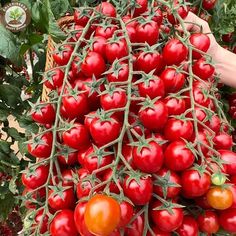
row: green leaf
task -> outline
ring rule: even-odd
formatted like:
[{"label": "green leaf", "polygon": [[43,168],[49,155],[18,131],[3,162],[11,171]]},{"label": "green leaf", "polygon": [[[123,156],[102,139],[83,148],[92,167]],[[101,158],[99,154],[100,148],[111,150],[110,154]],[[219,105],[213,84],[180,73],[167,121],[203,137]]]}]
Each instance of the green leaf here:
[{"label": "green leaf", "polygon": [[39,129],[38,125],[32,121],[33,120],[29,117],[25,116],[22,116],[18,118],[18,120],[20,127],[24,128],[29,133],[37,133]]},{"label": "green leaf", "polygon": [[0,33],[1,37],[0,44],[0,55],[5,58],[9,60],[13,63],[16,64],[20,64],[21,60],[20,56],[19,58],[20,45],[19,45],[15,36],[15,35],[6,29],[0,24]]},{"label": "green leaf", "polygon": [[17,176],[15,176],[10,180],[9,185],[9,190],[14,194],[18,193],[17,184],[16,186]]},{"label": "green leaf", "polygon": [[4,154],[10,153],[10,149],[11,151],[10,146],[11,144],[9,142],[2,140],[0,140],[0,152],[2,153],[6,153]]},{"label": "green leaf", "polygon": [[70,8],[70,4],[68,0],[52,0],[51,2],[50,0],[51,6],[51,7],[53,14],[54,15],[56,19],[58,19],[66,13]]},{"label": "green leaf", "polygon": [[10,136],[17,141],[21,140],[22,139],[22,135],[17,131],[18,130],[12,127],[10,128],[8,128],[7,132],[9,136]]},{"label": "green leaf", "polygon": [[7,84],[4,84],[0,85],[0,100],[2,100],[2,104],[3,103],[9,108],[17,108],[22,102],[20,97],[21,95],[21,90],[15,86]]},{"label": "green leaf", "polygon": [[15,204],[16,199],[14,197],[13,193],[9,192],[8,193],[2,196],[1,194],[0,197],[0,219],[1,219],[5,220],[10,212],[12,211]]},{"label": "green leaf", "polygon": [[2,121],[2,122],[7,120],[7,119],[9,115],[8,111],[0,109],[0,121]]}]

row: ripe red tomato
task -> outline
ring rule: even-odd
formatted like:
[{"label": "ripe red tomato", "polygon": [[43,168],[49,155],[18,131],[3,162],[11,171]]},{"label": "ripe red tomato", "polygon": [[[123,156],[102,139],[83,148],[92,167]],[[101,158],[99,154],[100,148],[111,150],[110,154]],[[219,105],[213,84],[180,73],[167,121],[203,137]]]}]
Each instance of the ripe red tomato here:
[{"label": "ripe red tomato", "polygon": [[174,115],[180,115],[185,112],[186,108],[185,106],[185,102],[184,99],[172,97],[166,97],[164,100],[164,102],[167,108],[168,108],[168,112],[169,116]]},{"label": "ripe red tomato", "polygon": [[219,220],[220,226],[229,233],[233,233],[232,234],[236,233],[236,209],[226,209],[228,210],[220,211]]},{"label": "ripe red tomato", "polygon": [[39,104],[34,110],[31,116],[34,121],[40,124],[52,124],[54,122],[55,118],[55,110],[53,105],[49,104]]},{"label": "ripe red tomato", "polygon": [[148,173],[154,173],[161,169],[164,159],[163,151],[160,145],[155,141],[150,141],[145,144],[145,146],[138,147],[140,146],[135,146],[133,149],[133,162],[136,167],[143,172]]},{"label": "ripe red tomato", "polygon": [[57,213],[54,217],[50,225],[50,232],[51,236],[78,236],[78,233],[75,225],[74,218],[74,212],[70,210],[66,209]]},{"label": "ripe red tomato", "polygon": [[110,26],[106,25],[108,26],[99,26],[97,27],[95,32],[95,36],[100,36],[105,38],[106,39],[110,39],[113,35],[116,30],[117,30],[117,26]]},{"label": "ripe red tomato", "polygon": [[227,42],[225,43],[229,43],[232,42],[233,38],[233,32],[230,32],[230,33],[222,35],[222,41]]},{"label": "ripe red tomato", "polygon": [[206,123],[207,126],[213,130],[211,131],[215,131],[213,132],[218,133],[220,130],[221,122],[220,118],[216,115],[213,115],[211,119],[208,121]]},{"label": "ripe red tomato", "polygon": [[172,68],[167,68],[162,72],[161,77],[162,81],[163,80],[165,88],[166,93],[172,93],[180,91],[183,87],[185,83],[185,80],[186,76],[182,73],[178,72],[176,69]]},{"label": "ripe red tomato", "polygon": [[120,203],[121,215],[120,221],[118,226],[119,228],[123,228],[127,226],[132,218],[134,213],[134,207],[129,203],[125,201],[123,201]]},{"label": "ripe red tomato", "polygon": [[44,219],[43,217],[44,209],[41,209],[37,211],[34,219],[35,221],[35,225],[34,223],[33,227],[37,227],[41,222],[40,231],[39,229],[40,234],[43,234],[47,232],[48,230],[48,222],[49,218],[47,214],[44,215]]},{"label": "ripe red tomato", "polygon": [[[164,232],[160,230],[157,226],[153,226],[152,229],[153,233],[154,231],[154,236],[171,236],[171,233],[167,232]],[[149,231],[147,235],[148,236],[152,236],[152,235]]]},{"label": "ripe red tomato", "polygon": [[176,231],[179,235],[180,236],[197,236],[199,232],[197,221],[191,216],[187,215],[185,215],[183,220],[182,224]]},{"label": "ripe red tomato", "polygon": [[136,205],[143,205],[147,204],[150,200],[152,195],[153,189],[153,183],[151,178],[149,177],[140,177],[139,181],[135,180],[137,179],[131,179],[133,180],[129,181],[130,176],[127,175],[124,180],[123,189],[126,197],[127,197]]},{"label": "ripe red tomato", "polygon": [[125,228],[125,235],[128,236],[141,236],[143,235],[144,225],[144,219],[143,215],[139,215],[132,223]]},{"label": "ripe red tomato", "polygon": [[223,188],[216,186],[212,188],[207,192],[207,200],[210,206],[214,209],[221,210],[225,210],[231,207],[233,203],[233,195],[230,189]]},{"label": "ripe red tomato", "polygon": [[[35,191],[34,189],[34,191],[30,189],[26,188],[25,188],[22,194],[23,197],[29,197],[30,195],[30,200],[26,200],[25,203],[26,208],[29,209],[34,209],[34,211],[37,207],[36,203],[35,202],[35,201],[40,202],[44,200],[45,200],[45,195],[46,193],[45,188],[40,188],[40,189]],[[32,202],[31,200],[32,198]]]},{"label": "ripe red tomato", "polygon": [[171,213],[168,211],[164,209],[162,210],[155,210],[156,207],[159,207],[163,204],[158,201],[155,201],[151,207],[151,216],[153,221],[157,227],[161,230],[165,232],[170,232],[174,231],[180,227],[183,221],[184,214],[183,213],[183,209],[181,208],[172,208],[172,212]]},{"label": "ripe red tomato", "polygon": [[228,149],[230,150],[233,146],[233,141],[232,136],[228,135],[230,134],[224,133],[220,133],[216,135],[213,140],[215,148],[219,150],[219,149],[223,149],[227,150]]},{"label": "ripe red tomato", "polygon": [[79,202],[76,206],[75,210],[74,211],[74,218],[75,224],[77,229],[80,234],[80,235],[87,236],[94,236],[94,234],[90,233],[87,228],[85,224],[84,217],[85,210],[87,203],[88,202]]},{"label": "ripe red tomato", "polygon": [[57,48],[57,51],[52,54],[53,60],[60,66],[66,65],[69,61],[72,53],[73,51],[74,50],[72,45],[62,45]]},{"label": "ripe red tomato", "polygon": [[215,70],[214,66],[213,66],[207,62],[207,60],[205,58],[201,58],[195,62],[192,69],[193,69],[193,73],[197,76],[203,80],[206,80],[210,78],[214,74]]},{"label": "ripe red tomato", "polygon": [[189,198],[193,198],[203,196],[209,189],[211,184],[211,180],[210,176],[206,173],[200,174],[197,170],[189,169],[184,171],[183,170],[181,178],[183,195]]},{"label": "ripe red tomato", "polygon": [[[183,19],[185,19],[187,17],[188,13],[188,7],[184,6],[182,6],[180,5],[178,0],[174,0],[174,6],[177,7],[178,5],[177,11],[178,15]],[[177,20],[173,14],[170,13],[172,12],[168,12],[167,18],[169,22],[173,25],[177,24],[179,23],[178,18]]]},{"label": "ripe red tomato", "polygon": [[213,9],[215,6],[217,2],[217,0],[203,0],[202,5],[204,9],[208,11]]},{"label": "ripe red tomato", "polygon": [[77,123],[75,123],[73,127],[67,131],[64,131],[62,135],[63,143],[74,149],[81,150],[89,146],[90,142],[89,134],[87,129],[84,125]]},{"label": "ripe red tomato", "polygon": [[69,186],[74,187],[74,176],[75,174],[72,169],[64,169],[62,172],[62,186]]},{"label": "ripe red tomato", "polygon": [[51,70],[47,72],[46,73],[46,81],[44,83],[46,87],[52,90],[55,90],[61,87],[63,83],[64,77],[64,72],[61,70],[56,68]]},{"label": "ripe red tomato", "polygon": [[90,126],[92,121],[95,117],[96,115],[96,111],[93,111],[89,113],[85,116],[84,123],[88,130],[90,130]]},{"label": "ripe red tomato", "polygon": [[167,65],[178,65],[185,60],[188,54],[188,49],[180,40],[176,39],[170,39],[166,44],[163,50],[163,56],[164,60]]},{"label": "ripe red tomato", "polygon": [[115,118],[114,116],[104,120],[101,118],[97,118],[99,117],[94,118],[90,126],[90,131],[91,135],[95,142],[97,144],[101,146],[102,146],[111,142],[117,139],[119,136],[121,128],[121,125],[117,118]]},{"label": "ripe red tomato", "polygon": [[161,55],[156,51],[150,52],[146,52],[144,51],[138,55],[137,59],[135,62],[135,67],[138,67],[134,69],[136,69],[140,71],[143,71],[148,74],[150,72],[154,70],[155,70],[155,73],[157,73],[161,71],[163,67],[163,60],[162,55]]},{"label": "ripe red tomato", "polygon": [[138,16],[145,12],[147,10],[148,4],[148,0],[136,0],[135,3],[134,16]]},{"label": "ripe red tomato", "polygon": [[152,99],[153,99],[157,97],[164,97],[165,93],[165,89],[163,81],[157,76],[153,75],[154,76],[148,77],[149,76],[142,78],[145,80],[142,82],[138,83],[138,87],[139,95],[142,97],[148,97]]},{"label": "ripe red tomato", "polygon": [[89,110],[88,100],[84,93],[80,93],[77,91],[74,92],[80,94],[68,94],[62,97],[62,104],[64,108],[66,113],[70,120],[76,119],[80,119],[81,120],[85,114],[87,114]]},{"label": "ripe red tomato", "polygon": [[47,180],[49,171],[49,166],[45,165],[41,165],[36,168],[28,168],[22,175],[22,182],[24,185],[25,186],[30,189],[35,189],[45,184]]},{"label": "ripe red tomato", "polygon": [[198,216],[197,220],[200,231],[205,232],[203,233],[213,234],[217,232],[218,232],[219,228],[219,220],[217,215],[214,211],[208,210]]},{"label": "ripe red tomato", "polygon": [[107,2],[103,2],[96,7],[96,11],[97,11],[106,16],[111,17],[116,17],[116,9],[111,3]]},{"label": "ripe red tomato", "polygon": [[133,169],[135,169],[135,167],[133,161],[133,157],[132,153],[133,151],[133,147],[127,144],[124,144],[122,147],[122,154],[127,162],[128,162]]},{"label": "ripe red tomato", "polygon": [[127,56],[128,54],[128,48],[126,40],[123,38],[113,41],[109,41],[106,46],[106,57],[109,63],[113,63],[117,58],[117,60]]},{"label": "ripe red tomato", "polygon": [[98,78],[102,75],[101,74],[105,72],[106,67],[105,62],[102,56],[99,54],[95,52],[89,52],[85,59],[84,60],[81,65],[81,69],[82,73],[88,77],[92,77],[93,75],[97,78]]},{"label": "ripe red tomato", "polygon": [[81,26],[85,27],[89,20],[91,13],[92,12],[86,9],[76,9],[74,12],[74,20],[77,25],[81,25]]},{"label": "ripe red tomato", "polygon": [[[181,190],[181,180],[179,176],[173,171],[164,168],[159,171],[158,171],[154,177],[154,181],[153,192],[157,194],[162,197],[164,197],[164,191],[162,190],[166,190],[166,198],[170,198],[172,199],[179,195],[179,194]],[[177,186],[172,186],[175,185]],[[169,187],[168,185],[169,183]]]},{"label": "ripe red tomato", "polygon": [[233,152],[228,150],[218,150],[219,154],[220,152],[221,158],[225,163],[226,164],[223,164],[225,172],[230,175],[236,175],[236,153]]},{"label": "ripe red tomato", "polygon": [[106,38],[105,38],[101,36],[96,36],[98,37],[95,37],[93,42],[92,45],[92,51],[93,51],[103,56],[104,60],[106,57],[106,46],[107,42]]},{"label": "ripe red tomato", "polygon": [[[103,154],[103,152],[96,152],[96,149],[95,151],[94,146],[91,146],[87,151],[85,154],[84,159],[83,167],[87,169],[90,172],[88,173],[92,173],[93,171],[108,165],[109,164],[111,164],[114,158],[114,156],[110,154],[108,155]],[[102,174],[104,172],[99,172],[99,174]]]},{"label": "ripe red tomato", "polygon": [[[103,173],[104,172],[104,175],[102,176],[102,180],[105,181],[111,180],[110,181],[107,186],[109,187],[109,189],[110,193],[114,193],[119,194],[120,192],[119,187],[118,189],[118,184],[114,183],[116,182],[110,179],[111,178],[113,174],[113,170],[112,169],[108,169],[108,170],[101,172],[99,173]],[[119,177],[117,180],[120,186],[122,186],[122,184],[120,180],[119,181]]]},{"label": "ripe red tomato", "polygon": [[85,209],[84,220],[85,220],[85,224],[90,232],[96,235],[102,235],[107,236],[115,230],[118,225],[120,221],[121,215],[121,211],[119,203],[114,199],[111,197],[104,195],[98,194],[94,196],[88,201],[88,202]]},{"label": "ripe red tomato", "polygon": [[[100,103],[102,108],[106,111],[113,109],[119,108],[123,108],[125,107],[127,102],[127,98],[126,91],[121,89],[116,89],[110,92],[107,92],[107,93],[100,96]],[[123,115],[123,112],[117,112],[113,113],[118,116],[116,117],[119,117]]]},{"label": "ripe red tomato", "polygon": [[[207,52],[210,46],[210,39],[206,34],[200,33],[195,33],[191,35],[189,39],[191,44],[197,49],[205,53],[206,52]],[[197,52],[198,51],[193,50],[193,54],[192,54],[194,59],[200,59],[202,57],[201,53]]]},{"label": "ripe red tomato", "polygon": [[54,210],[59,211],[57,210],[68,209],[73,209],[76,201],[74,194],[74,192],[72,188],[68,188],[68,189],[61,191],[63,192],[58,193],[54,192],[56,191],[51,189],[49,192],[48,203],[50,207]]},{"label": "ripe red tomato", "polygon": [[118,61],[114,61],[109,70],[113,70],[113,72],[109,73],[107,76],[107,80],[110,82],[123,82],[128,80],[129,74],[129,69],[128,64],[127,64],[123,62]]},{"label": "ripe red tomato", "polygon": [[211,209],[211,207],[207,201],[206,195],[202,195],[204,196],[198,197],[194,199],[197,205],[199,206],[203,209]]},{"label": "ripe red tomato", "polygon": [[181,140],[177,141],[175,141],[169,144],[165,151],[164,155],[165,157],[164,162],[166,167],[171,170],[176,171],[182,171],[192,166],[195,160],[195,157],[191,150],[187,147],[185,142]]},{"label": "ripe red tomato", "polygon": [[51,132],[47,132],[41,136],[35,136],[37,137],[33,138],[32,143],[29,143],[27,147],[28,149],[28,151],[32,156],[40,158],[48,158],[51,154],[53,138],[53,136]]},{"label": "ripe red tomato", "polygon": [[168,110],[164,103],[161,101],[157,100],[152,106],[148,107],[141,107],[138,114],[140,120],[144,126],[145,127],[153,131],[159,130],[163,128],[164,128],[168,118]]},{"label": "ripe red tomato", "polygon": [[159,35],[159,27],[157,23],[158,22],[152,21],[148,21],[143,23],[138,23],[138,25],[136,27],[136,37],[138,42],[141,43],[147,43],[151,46],[158,43]]},{"label": "ripe red tomato", "polygon": [[170,141],[177,141],[183,138],[187,140],[190,140],[191,136],[192,138],[193,130],[193,125],[191,121],[187,120],[187,121],[174,118],[170,118],[167,122],[165,126],[164,133],[165,138]]},{"label": "ripe red tomato", "polygon": [[67,146],[63,146],[59,153],[58,158],[59,163],[65,166],[66,166],[70,165],[69,166],[73,165],[77,163],[77,157],[78,153],[76,152],[72,152]]}]

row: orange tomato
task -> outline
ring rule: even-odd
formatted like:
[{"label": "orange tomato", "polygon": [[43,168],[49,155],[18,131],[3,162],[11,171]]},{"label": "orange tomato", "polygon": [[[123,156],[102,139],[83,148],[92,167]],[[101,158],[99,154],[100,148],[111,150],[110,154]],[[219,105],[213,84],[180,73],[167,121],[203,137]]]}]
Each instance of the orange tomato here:
[{"label": "orange tomato", "polygon": [[119,203],[114,199],[111,197],[105,195],[99,194],[97,194],[91,198],[88,202],[86,206],[84,218],[87,229],[93,234],[99,236],[107,236],[113,232],[116,228],[120,222],[121,212]]},{"label": "orange tomato", "polygon": [[206,197],[207,195],[207,200],[210,206],[215,209],[220,210],[224,210],[230,208],[233,203],[233,195],[231,191],[231,190],[225,188],[217,187],[213,187],[208,191]]}]

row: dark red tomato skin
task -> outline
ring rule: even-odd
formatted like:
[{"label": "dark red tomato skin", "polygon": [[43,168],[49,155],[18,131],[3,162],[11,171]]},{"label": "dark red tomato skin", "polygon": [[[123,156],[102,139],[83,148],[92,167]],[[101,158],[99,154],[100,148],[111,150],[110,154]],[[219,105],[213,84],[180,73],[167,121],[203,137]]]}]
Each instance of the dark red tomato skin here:
[{"label": "dark red tomato skin", "polygon": [[90,126],[90,132],[92,137],[97,144],[102,146],[111,142],[118,138],[120,133],[121,127],[121,125],[119,121],[114,117],[112,117],[111,120],[107,121],[102,121],[98,118],[94,118]]},{"label": "dark red tomato skin", "polygon": [[108,62],[113,63],[116,59],[120,59],[127,56],[128,54],[128,47],[125,39],[120,39],[120,40],[113,42],[108,43],[106,46],[106,57],[108,61]]},{"label": "dark red tomato skin", "polygon": [[128,162],[133,169],[137,168],[135,167],[133,161],[133,157],[132,153],[133,151],[133,147],[127,144],[124,144],[122,147],[122,154],[127,162]]},{"label": "dark red tomato skin", "polygon": [[76,96],[76,97],[68,95],[63,97],[62,99],[62,103],[64,107],[65,111],[67,115],[71,120],[75,119],[79,119],[81,120],[85,114],[89,111],[89,107],[88,100],[84,93],[81,93]]},{"label": "dark red tomato skin", "polygon": [[64,144],[65,144],[70,147],[77,150],[81,150],[89,146],[90,142],[89,133],[87,129],[84,125],[77,123],[75,123],[73,127],[70,130],[63,132],[62,137]]},{"label": "dark red tomato skin", "polygon": [[86,13],[82,11],[81,13],[80,10],[75,10],[74,13],[74,20],[77,25],[81,25],[81,26],[85,27],[88,22],[90,17],[90,13],[86,11],[87,15],[84,14]]},{"label": "dark red tomato skin", "polygon": [[175,141],[169,144],[165,151],[164,155],[165,157],[164,162],[165,160],[165,166],[169,169],[175,171],[182,171],[192,166],[195,160],[194,154],[187,148],[185,142],[181,140],[177,141]]},{"label": "dark red tomato skin", "polygon": [[73,175],[75,174],[72,169],[64,169],[62,172],[62,186],[69,186],[74,187],[74,183],[73,181],[74,177]]},{"label": "dark red tomato skin", "polygon": [[168,41],[163,50],[163,56],[164,60],[167,65],[178,65],[185,60],[188,54],[188,50],[186,46],[180,41],[177,39],[172,39]]},{"label": "dark red tomato skin", "polygon": [[[107,80],[110,82],[123,82],[128,80],[129,74],[129,68],[127,64],[122,62],[119,62],[120,70],[119,68],[118,77],[114,72],[112,73],[107,75]],[[114,64],[113,64],[110,69],[114,69]]]},{"label": "dark red tomato skin", "polygon": [[75,224],[77,229],[80,234],[80,235],[87,236],[92,236],[94,235],[90,233],[87,228],[85,224],[84,217],[85,210],[87,202],[79,202],[76,207],[74,211],[74,218]]},{"label": "dark red tomato skin", "polygon": [[78,156],[77,152],[72,152],[68,154],[68,156],[63,155],[59,155],[58,158],[59,163],[65,166],[75,165],[77,162],[77,154]]},{"label": "dark red tomato skin", "polygon": [[[160,230],[157,226],[153,226],[152,229],[153,233],[154,231],[154,236],[171,236],[171,233],[167,232],[164,232]],[[148,232],[147,236],[152,236],[150,232]]]},{"label": "dark red tomato skin", "polygon": [[201,58],[195,62],[192,69],[193,69],[193,73],[197,76],[203,80],[207,80],[208,79],[212,76],[213,76],[214,72],[215,72],[215,68],[211,65],[207,63],[205,58]]},{"label": "dark red tomato skin", "polygon": [[233,196],[233,203],[231,207],[229,208],[232,209],[236,209],[236,185],[234,181],[233,183],[235,176],[233,176],[232,178],[231,176],[231,180],[230,184],[232,184],[229,189],[230,189]]},{"label": "dark red tomato skin", "polygon": [[[186,18],[188,14],[188,9],[187,11],[186,7],[180,6],[177,11],[179,15],[182,19],[185,19]],[[174,15],[169,13],[167,16],[169,22],[173,25],[177,24],[180,22],[176,19],[175,19]],[[178,1],[173,1],[176,2],[178,5]]]},{"label": "dark red tomato skin", "polygon": [[64,78],[64,72],[62,70],[58,69],[54,69],[49,72],[48,71],[51,81],[47,80],[44,83],[46,87],[52,90],[54,90],[60,88],[62,86]]},{"label": "dark red tomato skin", "polygon": [[185,214],[182,224],[176,231],[179,235],[180,236],[198,236],[198,232],[199,232],[197,221],[192,216],[186,215]]},{"label": "dark red tomato skin", "polygon": [[220,133],[216,135],[213,140],[215,148],[218,150],[221,149],[230,150],[233,146],[233,141],[232,136],[228,135],[230,134],[224,133]]},{"label": "dark red tomato skin", "polygon": [[226,209],[228,210],[220,211],[219,220],[220,226],[229,233],[236,233],[236,209]]},{"label": "dark red tomato skin", "polygon": [[74,194],[74,192],[72,188],[68,188],[70,189],[63,190],[63,198],[58,195],[59,194],[54,195],[54,191],[52,190],[49,191],[48,203],[49,205],[52,209],[58,211],[56,210],[69,209],[73,209],[76,201]]},{"label": "dark red tomato skin", "polygon": [[143,72],[148,73],[154,70],[155,70],[155,73],[157,73],[161,71],[163,67],[163,60],[162,55],[161,55],[157,52],[142,52],[140,55],[139,54],[135,63],[135,66],[138,68],[134,68],[140,71],[145,71]]},{"label": "dark red tomato skin", "polygon": [[[162,169],[156,173],[157,176],[164,177],[168,172],[169,171],[170,173],[169,182],[174,183],[180,185],[179,187],[168,187],[167,189],[167,193],[166,197],[172,199],[179,195],[179,194],[181,190],[181,178],[173,171],[171,171],[167,169],[164,168]],[[156,186],[154,181],[153,192],[155,193],[162,197],[164,197],[163,192],[163,190],[161,186],[157,185]]]},{"label": "dark red tomato skin", "polygon": [[127,226],[132,218],[134,213],[134,207],[129,203],[125,201],[122,201],[120,204],[121,213],[121,217],[120,222],[118,227],[121,228],[123,228]]},{"label": "dark red tomato skin", "polygon": [[96,52],[97,53],[98,53],[103,56],[104,60],[106,57],[106,52],[105,54],[106,49],[106,45],[107,41],[106,38],[105,38],[101,36],[98,36],[94,38],[94,41],[92,45],[92,51]]},{"label": "dark red tomato skin", "polygon": [[161,204],[159,201],[155,201],[151,207],[151,216],[153,221],[158,228],[164,232],[170,232],[174,231],[181,226],[183,219],[184,216],[182,208],[173,208],[172,210],[173,214],[171,214],[166,210],[153,210],[157,207],[161,206]]},{"label": "dark red tomato skin", "polygon": [[168,117],[168,110],[164,103],[163,102],[158,100],[158,101],[155,102],[153,108],[149,108],[141,109],[138,114],[140,120],[144,126],[145,127],[153,131],[159,130],[163,128],[165,125],[167,121]]},{"label": "dark red tomato skin", "polygon": [[172,97],[168,97],[164,99],[164,102],[167,108],[168,108],[168,112],[169,116],[174,115],[180,115],[185,112],[186,108],[185,106],[185,102],[184,99],[180,99]]},{"label": "dark red tomato skin", "polygon": [[126,176],[124,180],[123,189],[126,196],[136,205],[143,205],[147,204],[150,200],[152,195],[153,189],[153,185],[152,181],[150,177],[142,177],[141,176],[139,184],[135,179],[131,180],[128,184],[128,180],[129,176]]},{"label": "dark red tomato skin", "polygon": [[211,119],[211,120],[206,122],[206,125],[210,128],[216,133],[218,133],[220,130],[220,122],[221,124],[220,118],[216,115],[214,115]]},{"label": "dark red tomato skin", "polygon": [[152,99],[153,99],[157,97],[164,97],[165,93],[165,89],[163,81],[157,76],[153,76],[153,79],[149,80],[148,84],[145,83],[147,82],[142,82],[138,84],[138,87],[139,95],[143,97],[148,97]]},{"label": "dark red tomato skin", "polygon": [[[98,173],[97,176],[99,173],[99,177],[101,175],[100,173],[104,174],[102,176],[102,180],[105,181],[109,180],[111,177],[113,173],[112,169],[107,169],[109,170],[103,171]],[[112,193],[119,194],[120,192],[120,191],[116,183],[112,180],[113,181],[110,181],[109,185],[108,183],[110,193]],[[122,186],[122,184],[120,180],[119,179],[117,180],[120,186]]]},{"label": "dark red tomato skin", "polygon": [[54,122],[55,118],[55,110],[53,106],[54,105],[48,104],[43,105],[45,106],[40,107],[40,111],[34,111],[31,116],[34,121],[41,124],[52,124]]},{"label": "dark red tomato skin", "polygon": [[23,173],[22,176],[22,182],[24,185],[25,186],[30,189],[35,189],[41,186],[46,183],[48,176],[49,170],[49,166],[41,165],[39,166],[38,166],[32,174],[28,176],[28,173]]},{"label": "dark red tomato skin", "polygon": [[163,151],[160,145],[155,141],[152,141],[148,143],[148,147],[142,147],[141,151],[137,146],[133,148],[133,162],[135,166],[143,172],[148,173],[154,173],[161,169],[164,159]]},{"label": "dark red tomato skin", "polygon": [[44,210],[43,209],[39,210],[38,210],[35,216],[35,225],[32,225],[37,227],[40,223],[42,221],[42,224],[40,228],[40,234],[42,234],[46,233],[46,232],[48,229],[48,222],[49,218],[47,214],[46,213],[44,217],[42,220],[43,213]]},{"label": "dark red tomato skin", "polygon": [[207,201],[207,199],[206,195],[202,195],[204,196],[198,197],[194,199],[197,205],[199,206],[203,209],[210,209],[211,207]]},{"label": "dark red tomato skin", "polygon": [[52,147],[53,137],[52,133],[50,132],[49,132],[42,135],[41,140],[44,141],[45,144],[40,144],[33,148],[33,144],[29,143],[27,147],[28,149],[28,151],[32,156],[40,158],[48,158],[50,156]]},{"label": "dark red tomato skin", "polygon": [[75,225],[74,218],[74,212],[70,210],[65,209],[57,213],[55,217],[53,219],[50,225],[50,235],[53,236],[78,236],[78,233]]},{"label": "dark red tomato skin", "polygon": [[236,153],[233,152],[229,150],[218,150],[219,154],[220,152],[221,158],[224,162],[225,160],[225,164],[223,164],[225,172],[230,175],[236,175]]},{"label": "dark red tomato skin", "polygon": [[106,16],[111,17],[116,17],[116,10],[115,8],[111,3],[107,2],[103,2],[97,6],[96,9],[99,12]]},{"label": "dark red tomato skin", "polygon": [[219,228],[219,220],[217,215],[214,211],[208,210],[203,213],[204,214],[199,215],[197,219],[198,225],[200,230],[205,233],[212,234],[218,232]]},{"label": "dark red tomato skin", "polygon": [[53,53],[52,56],[55,62],[60,66],[66,65],[69,61],[70,58],[73,51],[73,47],[70,45],[63,45],[59,47],[59,52]]},{"label": "dark red tomato skin", "polygon": [[82,73],[88,77],[92,77],[93,75],[97,78],[98,78],[102,75],[101,74],[105,72],[106,67],[105,62],[102,56],[99,54],[95,52],[89,52],[87,56],[84,61],[83,61],[81,65],[81,69]]},{"label": "dark red tomato skin", "polygon": [[86,154],[86,153],[90,147],[86,148],[85,148],[79,151],[77,155],[78,163],[82,166],[84,166],[84,163],[85,159],[84,161]]},{"label": "dark red tomato skin", "polygon": [[204,9],[208,11],[213,9],[214,8],[216,3],[217,3],[217,0],[203,0],[202,4]]},{"label": "dark red tomato skin", "polygon": [[125,228],[125,236],[141,236],[143,235],[144,225],[144,219],[143,215],[139,215],[130,225]]},{"label": "dark red tomato skin", "polygon": [[152,21],[142,24],[138,24],[136,27],[136,37],[139,43],[147,43],[151,46],[155,44],[157,44],[159,36],[159,28],[158,24],[154,21]]},{"label": "dark red tomato skin", "polygon": [[[195,33],[191,35],[189,39],[191,44],[197,49],[204,52],[207,52],[210,46],[210,39],[206,34],[200,33]],[[200,59],[202,57],[201,53],[198,52],[193,50],[193,52],[192,54],[194,59]]]},{"label": "dark red tomato skin", "polygon": [[140,5],[136,7],[134,11],[134,16],[138,16],[145,12],[147,10],[148,4],[148,0],[136,0],[136,4]]},{"label": "dark red tomato skin", "polygon": [[193,198],[202,196],[207,192],[210,187],[211,183],[211,179],[209,175],[207,173],[203,173],[201,177],[197,170],[193,170],[189,169],[182,172],[181,180],[182,184],[182,191],[183,195],[189,198]]},{"label": "dark red tomato skin", "polygon": [[176,71],[176,69],[172,68],[167,68],[162,72],[161,77],[161,78],[164,83],[166,93],[172,93],[177,92],[181,89],[182,89],[185,83],[185,75],[182,73]]},{"label": "dark red tomato skin", "polygon": [[165,138],[170,141],[177,141],[183,138],[187,140],[190,140],[192,136],[193,132],[193,125],[191,121],[185,121],[179,120],[175,118],[170,118],[167,122],[165,126],[164,133]]},{"label": "dark red tomato skin", "polygon": [[104,39],[108,39],[112,37],[114,33],[117,29],[117,27],[113,26],[105,27],[99,26],[96,28],[95,35],[96,36],[100,36],[106,38]]},{"label": "dark red tomato skin", "polygon": [[[113,162],[114,157],[113,155],[109,155],[103,156],[100,160],[100,164],[97,155],[93,152],[95,151],[93,146],[91,146],[87,151],[85,154],[83,166],[85,168],[91,173],[95,170],[96,170],[109,164]],[[103,172],[99,172],[99,174],[105,173]]]}]

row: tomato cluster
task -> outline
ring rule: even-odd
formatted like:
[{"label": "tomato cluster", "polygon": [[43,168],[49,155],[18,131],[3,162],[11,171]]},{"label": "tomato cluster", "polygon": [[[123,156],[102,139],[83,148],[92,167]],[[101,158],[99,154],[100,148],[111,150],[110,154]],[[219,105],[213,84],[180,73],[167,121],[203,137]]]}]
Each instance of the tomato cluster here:
[{"label": "tomato cluster", "polygon": [[216,97],[215,70],[207,53],[210,46],[210,38],[202,33],[192,34],[179,32],[174,26],[184,20],[188,13],[189,7],[176,1],[167,1],[162,4],[153,1],[151,5],[145,0],[130,1],[124,5],[115,7],[110,3],[104,2],[94,9],[88,8],[77,9],[74,14],[74,24],[70,26],[67,39],[52,55],[56,66],[45,73],[44,85],[52,91],[49,95],[50,102],[36,104],[36,109],[32,113],[32,118],[42,126],[42,133],[34,135],[28,144],[28,152],[38,160],[22,174],[22,181],[25,187],[24,195],[26,207],[31,211],[34,221],[28,230],[32,234],[39,235],[48,232],[53,236],[90,236],[94,235],[113,236],[169,235],[173,232],[183,235],[196,236],[201,232],[210,235],[216,233],[221,228],[228,233],[236,233],[236,154],[231,151],[233,144],[229,126]]}]

